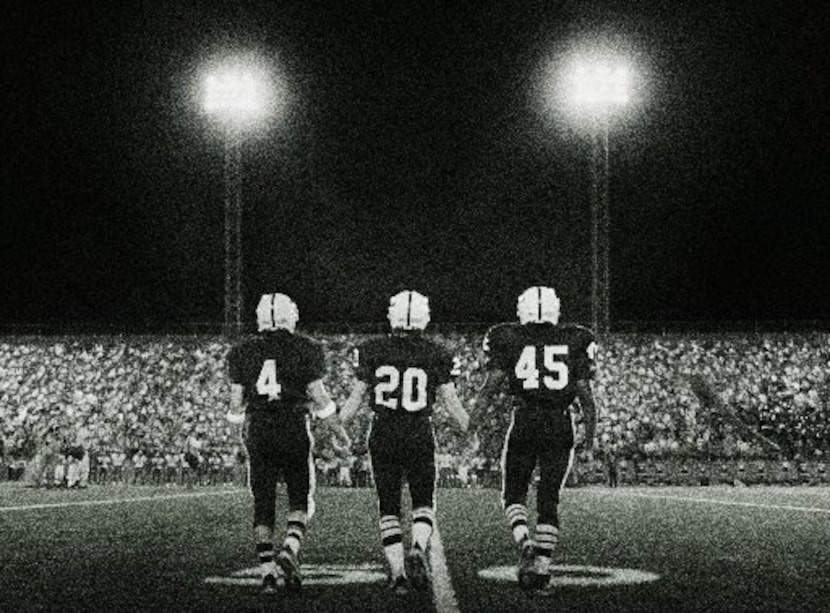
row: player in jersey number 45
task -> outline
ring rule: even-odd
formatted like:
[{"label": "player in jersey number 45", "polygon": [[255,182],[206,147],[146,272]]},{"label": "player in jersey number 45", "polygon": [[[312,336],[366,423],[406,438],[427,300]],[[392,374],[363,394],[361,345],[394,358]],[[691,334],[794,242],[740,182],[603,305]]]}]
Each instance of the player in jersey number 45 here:
[{"label": "player in jersey number 45", "polygon": [[[487,360],[488,378],[478,398],[474,420],[487,412],[485,406],[498,386],[506,383],[511,397],[512,414],[502,453],[502,499],[504,511],[519,551],[518,580],[523,589],[537,589],[546,586],[550,579],[552,555],[558,541],[560,524],[558,510],[560,491],[571,467],[574,453],[574,432],[571,409],[576,399],[581,407],[585,428],[583,446],[589,450],[593,444],[596,420],[596,408],[591,388],[596,348],[592,331],[578,325],[560,325],[560,300],[552,287],[534,286],[521,293],[517,303],[518,323],[499,324],[490,329],[484,338],[483,349]],[[535,540],[529,533],[526,501],[530,480],[538,464],[539,470]]]}]

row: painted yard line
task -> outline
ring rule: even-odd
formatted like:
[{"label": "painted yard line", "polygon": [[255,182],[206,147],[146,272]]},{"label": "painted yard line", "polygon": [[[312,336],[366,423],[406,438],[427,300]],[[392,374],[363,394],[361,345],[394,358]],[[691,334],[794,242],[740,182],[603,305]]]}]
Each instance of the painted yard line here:
[{"label": "painted yard line", "polygon": [[194,498],[235,494],[238,495],[242,490],[236,491],[228,491],[152,496],[98,500],[75,501],[56,503],[45,503],[24,505],[5,507],[0,507],[0,513],[8,512],[58,508],[64,508],[76,506],[95,506],[110,505],[134,502],[161,501],[177,499]]},{"label": "painted yard line", "polygon": [[635,492],[619,492],[620,495],[644,498],[685,502],[731,506],[793,511],[815,513],[830,514],[830,509],[817,507],[811,507],[788,505],[767,504],[742,501],[733,501],[717,499],[650,494]]},{"label": "painted yard line", "polygon": [[432,574],[433,598],[437,613],[459,613],[458,604],[447,566],[443,545],[437,525],[435,525],[431,539],[430,552],[430,563]]}]

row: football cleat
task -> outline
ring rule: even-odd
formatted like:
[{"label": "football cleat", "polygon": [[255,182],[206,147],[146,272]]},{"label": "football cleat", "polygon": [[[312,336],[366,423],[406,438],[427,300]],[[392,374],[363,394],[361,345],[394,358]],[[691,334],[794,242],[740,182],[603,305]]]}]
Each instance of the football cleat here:
[{"label": "football cleat", "polygon": [[286,589],[290,592],[300,592],[302,585],[302,576],[299,561],[296,555],[288,547],[284,547],[277,556],[277,563],[282,570],[284,576]]},{"label": "football cleat", "polygon": [[403,595],[408,593],[407,578],[403,575],[399,575],[396,577],[390,577],[387,586],[389,590],[398,595]]},{"label": "football cleat", "polygon": [[528,539],[521,544],[520,555],[518,565],[518,578],[519,586],[524,590],[533,590],[538,583],[537,574],[535,571],[535,544],[532,540]]},{"label": "football cleat", "polygon": [[519,297],[517,303],[517,315],[521,324],[546,322],[555,324],[559,323],[561,302],[553,288],[542,286],[533,286],[524,291]]},{"label": "football cleat", "polygon": [[551,573],[549,572],[543,573],[535,571],[534,570],[532,584],[530,589],[535,590],[545,590],[549,586],[551,579]]},{"label": "football cleat", "polygon": [[273,594],[277,592],[277,575],[270,573],[263,576],[261,594]]},{"label": "football cleat", "polygon": [[430,311],[428,298],[416,291],[405,290],[392,297],[388,308],[388,319],[392,329],[409,330],[424,330],[430,321]]},{"label": "football cleat", "polygon": [[262,295],[256,309],[258,330],[260,331],[269,330],[286,329],[293,332],[299,319],[299,314],[298,307],[290,297],[284,294],[278,293]]},{"label": "football cleat", "polygon": [[405,571],[410,583],[415,590],[424,591],[427,589],[429,581],[429,574],[424,551],[419,547],[413,547],[405,558]]}]

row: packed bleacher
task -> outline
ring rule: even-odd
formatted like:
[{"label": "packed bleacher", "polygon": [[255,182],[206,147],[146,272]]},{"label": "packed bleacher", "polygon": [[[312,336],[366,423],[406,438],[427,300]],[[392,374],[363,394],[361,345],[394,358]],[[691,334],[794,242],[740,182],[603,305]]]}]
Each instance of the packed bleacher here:
[{"label": "packed bleacher", "polygon": [[[612,468],[622,482],[807,482],[824,478],[824,463],[830,450],[830,345],[827,333],[774,335],[613,335],[598,354],[595,393],[600,410],[595,451],[582,455],[574,478],[579,482],[606,481]],[[48,447],[60,458],[80,427],[89,430],[93,479],[140,482],[232,482],[240,478],[225,416],[229,395],[225,359],[229,344],[219,337],[9,337],[0,342],[0,435],[3,463],[0,477],[20,477],[24,467]],[[461,398],[474,414],[479,442],[475,448],[455,431],[440,407],[434,417],[441,484],[465,487],[497,483],[502,440],[509,420],[509,405],[505,395],[473,401],[484,380],[480,333],[448,333],[440,337],[462,360],[462,373],[458,381]],[[317,466],[324,483],[354,485],[369,479],[362,442],[369,418],[365,412],[349,427],[357,448],[354,458],[338,459],[322,443],[317,450]],[[353,375],[350,352],[367,334],[316,334],[328,358],[327,385],[341,405],[349,393]],[[756,431],[781,449],[775,453],[727,421],[705,400],[708,393]],[[199,475],[188,476],[186,441],[194,436],[205,442]],[[136,471],[134,457],[140,453],[144,458]]]}]

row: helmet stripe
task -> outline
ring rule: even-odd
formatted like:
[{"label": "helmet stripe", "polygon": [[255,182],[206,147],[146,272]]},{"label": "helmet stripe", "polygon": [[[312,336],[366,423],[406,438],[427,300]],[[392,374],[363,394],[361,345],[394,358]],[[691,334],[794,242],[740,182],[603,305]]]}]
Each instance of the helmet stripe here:
[{"label": "helmet stripe", "polygon": [[409,290],[408,294],[407,315],[407,328],[411,328],[411,314],[412,300],[413,292]]},{"label": "helmet stripe", "polygon": [[276,327],[276,320],[275,316],[276,306],[276,294],[271,294],[271,307],[270,312],[271,317],[272,329]]},{"label": "helmet stripe", "polygon": [[538,321],[542,322],[542,288],[541,286],[537,286],[538,300]]}]

